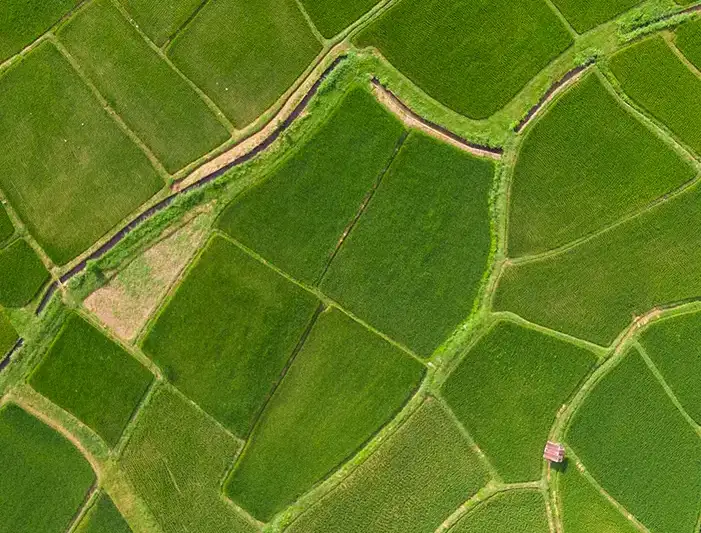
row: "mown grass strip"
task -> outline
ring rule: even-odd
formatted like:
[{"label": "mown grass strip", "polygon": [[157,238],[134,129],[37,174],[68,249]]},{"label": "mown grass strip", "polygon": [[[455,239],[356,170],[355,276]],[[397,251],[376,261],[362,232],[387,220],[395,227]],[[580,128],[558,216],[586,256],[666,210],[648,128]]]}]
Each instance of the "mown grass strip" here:
[{"label": "mown grass strip", "polygon": [[152,374],[127,352],[78,315],[72,315],[67,321],[45,357],[31,376],[30,383],[33,388],[76,417],[102,437],[109,446],[115,446],[153,379]]},{"label": "mown grass strip", "polygon": [[410,419],[385,441],[379,449],[372,455],[340,485],[291,525],[288,530],[292,533],[311,533],[316,532],[355,533],[359,531],[380,531],[388,533],[417,533],[435,530],[453,510],[477,492],[487,481],[488,476],[474,451],[437,401],[429,399]]},{"label": "mown grass strip", "polygon": [[563,15],[578,33],[583,33],[614,18],[637,5],[643,2],[640,0],[552,0]]},{"label": "mown grass strip", "polygon": [[19,239],[0,251],[0,305],[7,307],[21,307],[27,304],[36,296],[40,289],[49,278],[49,273],[34,249],[23,239]]},{"label": "mown grass strip", "polygon": [[449,529],[449,533],[512,533],[516,531],[524,533],[550,533],[543,494],[534,490],[513,490],[496,494],[480,505],[464,517],[453,527]]},{"label": "mown grass strip", "polygon": [[503,107],[540,71],[572,44],[571,36],[545,2],[541,0],[480,0],[468,2],[457,0],[403,0],[384,13],[354,39],[360,47],[374,46],[399,70],[432,97],[453,110],[475,120],[487,118]]},{"label": "mown grass strip", "polygon": [[325,38],[329,39],[338,34],[378,4],[379,0],[301,0],[302,4],[317,28]]},{"label": "mown grass strip", "polygon": [[14,404],[9,404],[0,409],[0,448],[3,454],[3,468],[0,477],[0,533],[16,533],[20,531],[50,533],[63,533],[71,522],[96,477],[88,462],[68,440]]},{"label": "mown grass strip", "polygon": [[242,129],[274,104],[306,69],[323,48],[313,34],[294,0],[222,0],[207,3],[187,27],[175,37],[168,49],[168,54],[176,65],[217,104],[238,129]]},{"label": "mown grass strip", "polygon": [[158,0],[118,0],[127,10],[140,27],[159,48],[176,34],[179,29],[186,23],[202,4],[208,0],[172,0],[165,2]]},{"label": "mown grass strip", "polygon": [[322,291],[371,325],[424,357],[428,357],[472,311],[479,286],[485,270],[491,246],[489,222],[489,199],[494,171],[493,162],[474,157],[424,134],[413,132],[403,145],[362,216],[344,242],[321,284]]},{"label": "mown grass strip", "polygon": [[103,492],[81,521],[76,529],[76,533],[132,533],[132,530],[119,512],[110,498]]},{"label": "mown grass strip", "polygon": [[267,521],[325,477],[357,450],[398,411],[417,387],[424,369],[420,364],[339,311],[331,309],[320,315],[305,343],[268,404],[226,486],[226,492],[232,499],[262,521]]},{"label": "mown grass strip", "polygon": [[682,25],[676,30],[675,45],[696,68],[701,71],[701,18],[697,18]]},{"label": "mown grass strip", "polygon": [[666,531],[691,532],[695,530],[698,517],[698,502],[701,498],[701,441],[672,403],[637,351],[633,348],[619,366],[614,369],[592,392],[576,413],[566,436],[567,441],[596,480],[618,501],[652,531]]},{"label": "mown grass strip", "polygon": [[355,87],[343,100],[320,129],[300,148],[287,157],[263,183],[252,189],[229,206],[218,221],[219,228],[295,277],[310,284],[317,282],[344,231],[353,220],[365,196],[373,186],[389,163],[404,129],[400,122],[382,108],[366,90]]},{"label": "mown grass strip", "polygon": [[228,139],[230,135],[197,94],[142,38],[137,31],[108,0],[99,0],[84,9],[59,31],[58,37],[112,107],[151,150],[171,174],[210,151]]},{"label": "mown grass strip", "polygon": [[155,361],[172,383],[235,434],[242,437],[248,434],[257,414],[276,383],[300,337],[310,322],[319,304],[315,297],[249,256],[222,237],[214,236],[156,320],[143,343],[144,352]]}]

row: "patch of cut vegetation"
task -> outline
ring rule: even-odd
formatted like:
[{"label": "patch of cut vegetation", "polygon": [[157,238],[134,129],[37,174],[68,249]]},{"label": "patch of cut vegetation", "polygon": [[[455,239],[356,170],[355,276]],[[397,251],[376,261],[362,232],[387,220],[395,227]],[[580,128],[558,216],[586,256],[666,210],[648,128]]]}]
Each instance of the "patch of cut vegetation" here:
[{"label": "patch of cut vegetation", "polygon": [[483,119],[489,117],[512,100],[531,79],[554,59],[572,45],[573,39],[556,15],[543,0],[475,0],[468,2],[460,0],[405,0],[398,3],[374,22],[355,39],[359,46],[374,46],[400,71],[429,95],[452,109],[473,119]]},{"label": "patch of cut vegetation", "polygon": [[12,1],[8,0],[0,3],[0,64],[21,51],[47,31],[66,14],[79,4],[81,0],[32,0]]},{"label": "patch of cut vegetation", "polygon": [[233,462],[241,446],[237,440],[181,396],[165,386],[155,394],[138,423],[120,462],[137,493],[145,501],[164,533],[196,532],[201,533],[251,533],[258,530],[243,518],[221,495],[221,482],[227,470]]},{"label": "patch of cut vegetation", "polygon": [[132,533],[132,530],[117,509],[110,498],[103,492],[96,502],[81,521],[77,529],[77,533]]},{"label": "patch of cut vegetation", "polygon": [[411,418],[337,488],[294,522],[288,530],[292,533],[312,533],[316,532],[355,533],[362,531],[381,531],[385,533],[422,533],[435,530],[455,509],[478,491],[488,481],[488,475],[472,448],[437,401],[429,399]]},{"label": "patch of cut vegetation", "polygon": [[698,387],[696,377],[701,374],[701,313],[697,312],[667,318],[659,322],[655,322],[653,326],[646,330],[640,340],[642,346],[664,378],[685,410],[697,423],[701,423],[701,392]]},{"label": "patch of cut vegetation", "polygon": [[19,337],[13,326],[4,313],[0,309],[0,361],[2,361],[3,357],[12,349]]},{"label": "patch of cut vegetation", "polygon": [[169,289],[194,255],[206,236],[207,225],[200,217],[161,241],[137,257],[123,270],[116,275],[108,284],[92,293],[84,302],[85,307],[93,313],[110,331],[123,340],[132,341],[142,329],[166,295]]},{"label": "patch of cut vegetation", "polygon": [[0,77],[0,113],[3,123],[0,133],[0,186],[19,216],[50,258],[58,265],[63,265],[88,248],[136,208],[156,193],[164,184],[147,158],[102,107],[89,89],[55,47],[49,43],[41,45]]},{"label": "patch of cut vegetation", "polygon": [[153,378],[152,374],[127,352],[78,315],[70,316],[45,357],[31,376],[30,383],[33,388],[56,404],[72,414],[92,429],[111,446],[115,445],[147,390]]},{"label": "patch of cut vegetation", "polygon": [[3,457],[2,475],[0,475],[0,533],[32,532],[61,533],[66,531],[96,477],[89,464],[74,446],[60,434],[44,424],[14,404],[9,404],[0,409],[0,447]]},{"label": "patch of cut vegetation", "polygon": [[458,522],[454,527],[449,530],[450,533],[513,533],[517,531],[521,533],[550,533],[543,494],[534,490],[523,490],[521,491],[511,491],[497,494],[481,504]]},{"label": "patch of cut vegetation", "polygon": [[316,283],[324,271],[344,231],[354,219],[364,199],[392,158],[396,146],[404,130],[400,122],[384,110],[366,90],[357,88],[350,92],[324,125],[298,150],[289,156],[268,179],[233,203],[223,214],[219,222],[220,228],[285,271],[310,284]]},{"label": "patch of cut vegetation", "polygon": [[14,234],[15,230],[11,220],[5,208],[0,204],[0,246],[6,241]]},{"label": "patch of cut vegetation", "polygon": [[227,495],[262,521],[268,520],[329,474],[355,452],[401,408],[417,387],[425,369],[412,358],[337,310],[333,309],[320,315],[304,345],[266,407],[226,487]]},{"label": "patch of cut vegetation", "polygon": [[220,0],[207,3],[188,26],[173,40],[168,52],[174,63],[192,80],[209,95],[239,129],[251,123],[278,100],[313,61],[322,48],[294,0]]},{"label": "patch of cut vegetation", "polygon": [[7,307],[21,307],[27,304],[36,296],[40,289],[49,278],[49,273],[34,249],[24,239],[20,239],[0,250],[0,305]]},{"label": "patch of cut vegetation", "polygon": [[639,4],[643,1],[641,0],[552,0],[555,5],[576,31],[581,34],[612,19]]},{"label": "patch of cut vegetation", "polygon": [[258,412],[277,381],[289,358],[311,320],[319,304],[316,298],[248,255],[222,237],[215,237],[209,243],[154,324],[143,344],[143,349],[163,370],[167,378],[179,389],[239,437],[247,435]]},{"label": "patch of cut vegetation", "polygon": [[701,499],[701,441],[682,415],[674,406],[637,351],[632,349],[624,361],[599,383],[576,413],[566,436],[568,442],[593,476],[611,496],[632,513],[652,532],[695,532],[698,518],[698,503]]},{"label": "patch of cut vegetation", "polygon": [[322,285],[322,289],[358,316],[427,358],[471,312],[486,267],[491,245],[489,214],[489,198],[494,172],[493,163],[473,156],[424,134],[412,133],[403,146],[357,225],[351,232],[334,260]]},{"label": "patch of cut vegetation", "polygon": [[676,31],[675,45],[684,55],[697,69],[701,70],[701,17],[680,26]]},{"label": "patch of cut vegetation", "polygon": [[535,262],[507,266],[496,291],[494,305],[497,310],[509,310],[533,322],[603,345],[608,345],[637,316],[641,316],[659,305],[682,301],[701,295],[701,281],[692,266],[701,263],[701,242],[697,237],[696,228],[701,227],[701,187],[694,185],[683,193],[616,227],[590,240],[564,252]]},{"label": "patch of cut vegetation", "polygon": [[156,155],[168,172],[173,173],[218,146],[229,138],[229,133],[198,95],[145,41],[109,0],[99,0],[84,9],[58,32],[59,38],[114,109]]},{"label": "patch of cut vegetation", "polygon": [[338,34],[370,10],[377,4],[379,0],[301,0],[301,3],[319,31],[325,38],[330,38]]},{"label": "patch of cut vegetation", "polygon": [[610,67],[627,95],[645,110],[665,125],[686,144],[701,155],[701,108],[697,105],[701,98],[701,79],[688,68],[676,55],[661,36],[657,36],[634,45],[613,56],[609,63]]},{"label": "patch of cut vegetation", "polygon": [[177,33],[187,22],[201,4],[203,0],[170,0],[166,2],[159,0],[119,0],[137,23],[142,31],[159,47],[163,45]]},{"label": "patch of cut vegetation", "polygon": [[559,494],[561,505],[561,514],[565,533],[639,533],[637,527],[629,520],[597,490],[571,462],[565,473],[559,475]]},{"label": "patch of cut vegetation", "polygon": [[587,235],[639,210],[661,196],[677,188],[695,176],[695,169],[620,105],[595,74],[589,74],[561,98],[529,131],[522,146],[514,171],[510,196],[508,254],[513,257],[550,250]]},{"label": "patch of cut vegetation", "polygon": [[499,322],[474,346],[444,385],[442,393],[457,416],[506,481],[521,482],[539,479],[543,465],[542,452],[558,411],[575,390],[596,361],[594,355],[587,350],[556,338],[509,322]]}]

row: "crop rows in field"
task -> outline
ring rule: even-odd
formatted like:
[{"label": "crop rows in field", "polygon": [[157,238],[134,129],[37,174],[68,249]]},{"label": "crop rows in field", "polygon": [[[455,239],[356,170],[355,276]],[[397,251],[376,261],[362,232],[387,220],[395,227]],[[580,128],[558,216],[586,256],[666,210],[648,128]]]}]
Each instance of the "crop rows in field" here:
[{"label": "crop rows in field", "polygon": [[546,533],[550,532],[545,506],[544,495],[536,490],[525,490],[521,491],[511,491],[495,495],[480,505],[460,520],[454,527],[449,530],[450,533],[511,533],[517,531],[524,533]]},{"label": "crop rows in field", "polygon": [[14,328],[4,313],[0,309],[0,362],[15,344],[18,338],[18,335]]},{"label": "crop rows in field", "polygon": [[132,533],[131,529],[115,506],[111,499],[105,493],[101,493],[97,500],[82,519],[76,530],[77,533]]},{"label": "crop rows in field", "polygon": [[602,24],[641,3],[643,0],[552,0],[555,5],[567,20],[578,33],[582,33]]},{"label": "crop rows in field", "polygon": [[676,32],[675,45],[694,66],[701,71],[701,19],[697,19],[680,26]]},{"label": "crop rows in field", "polygon": [[316,27],[325,38],[331,38],[336,35],[349,26],[359,18],[380,2],[378,0],[300,0],[305,10],[312,20]]},{"label": "crop rows in field", "polygon": [[14,227],[7,212],[5,208],[0,203],[0,246],[6,242],[15,232]]},{"label": "crop rows in field", "polygon": [[26,240],[18,239],[0,250],[0,305],[7,307],[21,307],[30,302],[49,278],[49,273],[36,252]]}]

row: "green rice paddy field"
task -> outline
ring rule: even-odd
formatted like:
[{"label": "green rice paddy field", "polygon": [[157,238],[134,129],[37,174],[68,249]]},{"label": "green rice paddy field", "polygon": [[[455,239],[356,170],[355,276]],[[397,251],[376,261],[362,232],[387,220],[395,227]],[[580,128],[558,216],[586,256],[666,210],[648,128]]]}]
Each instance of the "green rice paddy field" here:
[{"label": "green rice paddy field", "polygon": [[[695,0],[88,0],[4,0],[0,11],[0,533],[698,533],[701,526],[701,183],[701,2]],[[543,457],[547,442],[561,446],[563,461]]]}]

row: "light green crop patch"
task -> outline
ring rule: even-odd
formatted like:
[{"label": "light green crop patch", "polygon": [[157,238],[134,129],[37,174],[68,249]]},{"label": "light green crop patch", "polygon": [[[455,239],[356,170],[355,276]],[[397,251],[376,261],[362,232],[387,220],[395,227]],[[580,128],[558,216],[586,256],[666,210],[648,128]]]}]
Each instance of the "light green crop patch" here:
[{"label": "light green crop patch", "polygon": [[635,516],[651,531],[690,533],[696,530],[698,518],[698,503],[701,499],[701,441],[696,433],[676,408],[636,350],[632,348],[625,360],[599,383],[576,413],[566,436],[567,441],[592,475],[610,495]]},{"label": "light green crop patch", "polygon": [[0,533],[36,532],[49,533],[64,533],[82,504],[88,491],[96,478],[89,464],[74,446],[60,434],[12,403],[0,408],[0,449],[3,455],[0,482]]},{"label": "light green crop patch", "polygon": [[583,33],[593,28],[610,20],[641,3],[643,0],[552,0],[555,5],[572,26],[579,33]]},{"label": "light green crop patch", "polygon": [[425,368],[411,357],[337,310],[333,309],[321,314],[300,351],[263,412],[227,485],[226,492],[235,501],[263,522],[290,504],[362,447],[367,440],[398,412],[417,387]]},{"label": "light green crop patch", "polygon": [[7,307],[21,307],[29,303],[38,293],[40,289],[49,278],[49,273],[39,257],[31,246],[23,239],[19,239],[0,251],[0,305]]},{"label": "light green crop patch", "polygon": [[132,533],[131,529],[115,506],[111,499],[103,492],[95,503],[81,521],[79,525],[76,529],[77,533]]},{"label": "light green crop patch", "polygon": [[338,34],[375,6],[380,0],[301,0],[305,9],[317,28],[326,38],[330,38]]},{"label": "light green crop patch", "polygon": [[679,27],[676,32],[675,45],[694,66],[701,71],[701,19],[697,18]]},{"label": "light green crop patch", "polygon": [[429,95],[448,107],[473,119],[487,118],[503,107],[518,94],[532,78],[573,43],[572,37],[544,0],[405,0],[399,2],[364,30],[355,40],[359,46],[374,46],[400,71]]},{"label": "light green crop patch", "polygon": [[511,491],[495,495],[477,507],[458,522],[454,527],[449,530],[450,533],[512,533],[517,531],[521,533],[550,533],[544,498],[540,492],[532,490],[524,490],[522,491]]},{"label": "light green crop patch", "polygon": [[58,265],[63,265],[88,248],[125,217],[157,192],[164,184],[147,158],[102,107],[92,93],[57,49],[52,44],[42,44],[24,59],[0,77],[0,114],[2,121],[0,132],[0,186],[18,215],[51,259]]},{"label": "light green crop patch", "polygon": [[209,95],[238,128],[243,128],[272,106],[302,74],[322,49],[294,0],[219,0],[206,4],[187,27],[174,39],[168,50],[169,56],[184,73]]}]

